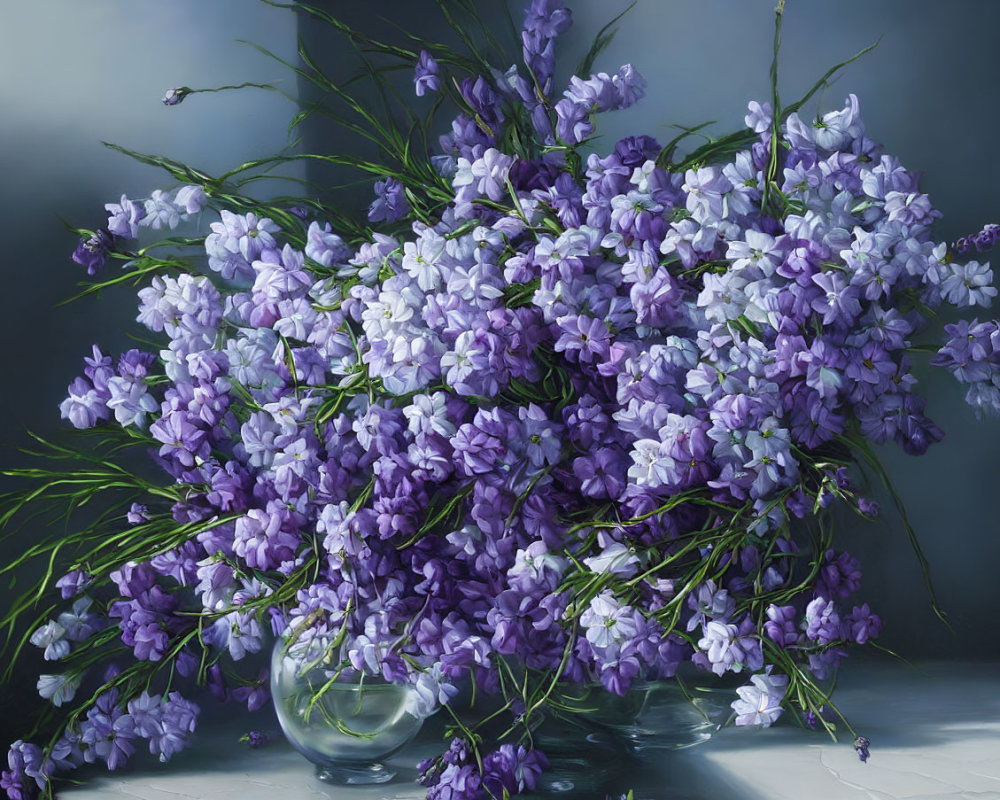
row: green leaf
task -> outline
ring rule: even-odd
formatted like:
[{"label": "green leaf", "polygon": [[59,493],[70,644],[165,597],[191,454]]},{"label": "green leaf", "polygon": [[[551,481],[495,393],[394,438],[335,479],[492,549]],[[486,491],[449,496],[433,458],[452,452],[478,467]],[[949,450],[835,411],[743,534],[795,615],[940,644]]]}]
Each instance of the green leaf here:
[{"label": "green leaf", "polygon": [[876,473],[891,496],[908,537],[912,549],[917,559],[932,609],[940,621],[954,634],[954,630],[947,618],[946,612],[939,606],[931,579],[929,562],[922,549],[915,531],[911,524],[904,504],[884,467],[869,442],[859,437],[850,437],[841,435],[836,438],[844,442],[848,447],[860,453],[866,462]]},{"label": "green leaf", "polygon": [[597,34],[587,52],[579,63],[574,73],[578,77],[585,79],[590,77],[597,57],[610,45],[619,29],[612,27],[636,6],[636,0],[606,24]]}]

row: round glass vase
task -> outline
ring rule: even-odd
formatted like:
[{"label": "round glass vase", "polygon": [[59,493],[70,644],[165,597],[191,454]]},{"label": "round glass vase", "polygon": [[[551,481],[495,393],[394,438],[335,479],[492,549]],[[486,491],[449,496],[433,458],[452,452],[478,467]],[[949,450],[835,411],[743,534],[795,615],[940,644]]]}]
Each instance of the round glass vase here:
[{"label": "round glass vase", "polygon": [[307,759],[316,765],[316,775],[322,781],[335,784],[370,784],[388,782],[396,773],[382,762],[410,742],[420,729],[423,720],[408,712],[417,696],[413,687],[389,683],[380,678],[354,672],[351,677],[343,677],[324,660],[325,647],[313,642],[302,644],[281,635],[272,649],[270,682],[273,702],[280,725],[289,743]]},{"label": "round glass vase", "polygon": [[684,749],[707,741],[733,717],[730,704],[736,697],[733,680],[718,680],[710,673],[697,673],[674,679],[649,682],[636,682],[625,696],[614,695],[599,684],[559,686],[545,712],[544,718],[535,735],[535,743],[549,757],[550,768],[542,777],[541,789],[550,796],[572,792],[574,797],[605,797],[603,785],[620,775],[623,763],[631,759],[659,758],[658,752]]}]

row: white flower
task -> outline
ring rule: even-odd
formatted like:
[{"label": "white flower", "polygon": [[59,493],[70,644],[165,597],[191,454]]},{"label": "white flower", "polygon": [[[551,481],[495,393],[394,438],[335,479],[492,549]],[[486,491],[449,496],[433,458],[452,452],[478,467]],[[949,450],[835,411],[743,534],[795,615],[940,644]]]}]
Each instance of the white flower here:
[{"label": "white flower", "polygon": [[655,488],[669,481],[674,464],[673,460],[662,451],[661,442],[651,439],[639,439],[634,444],[631,454],[634,463],[628,470],[628,478],[638,485]]},{"label": "white flower", "polygon": [[187,215],[198,213],[207,205],[207,197],[202,187],[198,185],[185,185],[177,190],[173,200],[174,204],[182,214]]},{"label": "white flower", "polygon": [[446,437],[453,436],[457,429],[448,417],[447,404],[447,395],[443,392],[436,392],[432,394],[415,395],[411,400],[411,404],[403,409],[403,413],[407,420],[409,429],[414,435],[425,434],[434,432]]},{"label": "white flower", "polygon": [[80,684],[80,679],[79,675],[65,674],[59,675],[41,674],[38,679],[36,686],[39,694],[42,698],[48,699],[57,707],[72,700]]},{"label": "white flower", "polygon": [[162,190],[155,190],[150,197],[144,204],[146,214],[140,224],[158,231],[165,226],[174,229],[178,225],[180,214],[179,210],[169,196]]},{"label": "white flower", "polygon": [[992,286],[993,275],[988,263],[980,264],[974,260],[964,265],[949,263],[950,274],[946,274],[941,286],[941,291],[947,301],[959,307],[968,307],[980,305],[987,309],[997,294],[997,289]]},{"label": "white flower", "polygon": [[631,606],[620,606],[611,591],[605,591],[591,600],[589,605],[580,618],[580,624],[586,628],[586,638],[595,648],[603,649],[620,644],[635,637],[637,631]]},{"label": "white flower", "polygon": [[638,572],[639,560],[635,553],[629,547],[622,543],[614,542],[602,551],[599,555],[585,558],[584,562],[590,570],[596,573],[608,572],[612,574],[630,578]]},{"label": "white flower", "polygon": [[435,713],[440,706],[447,704],[454,695],[458,692],[458,688],[449,683],[447,677],[442,674],[440,663],[435,663],[429,671],[418,673],[413,686],[415,691],[408,694],[404,710],[418,719],[423,719]]},{"label": "white flower", "polygon": [[751,676],[751,683],[737,689],[739,699],[732,702],[731,706],[737,715],[735,725],[746,726],[755,725],[768,728],[784,712],[780,704],[788,685],[788,677],[784,675],[772,675],[767,672]]},{"label": "white flower", "polygon": [[60,660],[70,653],[70,643],[66,638],[66,629],[55,621],[51,620],[31,634],[30,640],[31,644],[44,649],[44,659],[49,660]]},{"label": "white flower", "polygon": [[454,266],[446,255],[446,240],[431,229],[427,228],[422,230],[416,242],[404,242],[404,254],[402,260],[402,266],[417,283],[420,289],[425,292],[437,291]]}]

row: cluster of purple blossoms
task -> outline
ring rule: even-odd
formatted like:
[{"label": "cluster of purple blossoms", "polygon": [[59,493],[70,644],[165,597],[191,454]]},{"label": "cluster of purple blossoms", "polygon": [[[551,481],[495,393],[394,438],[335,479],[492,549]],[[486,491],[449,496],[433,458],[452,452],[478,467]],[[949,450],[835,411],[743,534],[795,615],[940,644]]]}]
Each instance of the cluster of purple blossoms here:
[{"label": "cluster of purple blossoms", "polygon": [[993,249],[1000,236],[1000,224],[991,223],[986,225],[976,234],[959,238],[952,244],[952,250],[958,254],[965,254],[974,249],[979,252],[987,252]]},{"label": "cluster of purple blossoms", "polygon": [[477,765],[472,747],[466,739],[455,738],[442,756],[421,762],[418,766],[420,784],[428,787],[427,800],[474,800],[485,797],[513,796],[536,789],[540,774],[549,766],[546,757],[539,751],[509,744],[501,745],[499,749],[482,757],[482,769]]},{"label": "cluster of purple blossoms", "polygon": [[208,204],[204,188],[198,185],[187,185],[169,193],[157,189],[147,200],[136,202],[123,195],[118,203],[106,204],[107,220],[103,227],[82,237],[71,257],[75,262],[87,268],[87,274],[93,276],[102,270],[110,253],[118,251],[124,243],[138,237],[140,228],[159,230],[165,227],[173,229],[183,220],[198,214]]},{"label": "cluster of purple blossoms", "polygon": [[[802,576],[796,522],[840,500],[873,517],[878,505],[857,494],[846,469],[853,447],[892,442],[917,455],[943,436],[924,410],[910,362],[927,307],[987,308],[996,294],[989,264],[959,262],[929,235],[937,214],[912,173],[865,135],[857,99],[811,123],[793,113],[779,125],[778,152],[771,158],[772,108],[750,102],[746,148],[723,161],[669,167],[653,137],[626,137],[604,155],[574,150],[595,132],[594,114],[627,107],[642,96],[645,82],[632,66],[573,80],[553,101],[554,40],[569,28],[572,15],[558,0],[532,0],[522,36],[524,68],[454,81],[462,107],[433,162],[453,196],[432,220],[412,218],[420,187],[393,176],[377,182],[368,220],[394,222],[396,233],[348,243],[325,220],[215,204],[200,256],[207,270],[160,275],[139,291],[139,322],[165,340],[159,352],[128,351],[115,362],[96,347],[60,410],[75,428],[117,425],[148,442],[153,457],[183,492],[172,504],[154,496],[132,506],[122,524],[190,526],[195,533],[165,553],[123,564],[104,581],[114,592],[103,616],[89,611],[97,588],[79,568],[59,582],[74,609],[36,629],[30,640],[51,660],[72,659],[76,643],[110,627],[139,663],[175,658],[180,674],[191,674],[205,650],[212,664],[205,679],[216,696],[258,707],[266,703],[266,673],[229,685],[219,660],[240,661],[287,628],[304,648],[345,668],[416,687],[415,716],[448,703],[469,676],[487,693],[502,690],[504,663],[565,682],[596,683],[623,695],[637,679],[672,677],[683,663],[716,675],[748,676],[733,705],[737,725],[771,725],[783,711],[791,671],[827,679],[852,645],[877,637],[883,624],[868,606],[843,604],[860,586],[860,565],[828,540],[809,554],[819,567]],[[185,743],[196,711],[177,695],[123,697],[108,691],[46,761],[33,745],[16,744],[2,785],[12,798],[67,764],[101,759],[114,769],[144,740],[164,759]],[[485,757],[457,738],[445,755],[421,765],[428,798],[477,798],[532,790],[547,762],[540,752],[507,742]],[[207,205],[201,187],[108,204],[108,223],[73,254],[91,274],[141,227],[170,228]],[[933,360],[965,383],[974,407],[1000,412],[1000,322],[948,325],[949,341]],[[71,702],[81,675],[42,675],[38,691],[56,705]],[[443,67],[424,50],[415,67],[416,94],[447,87]],[[517,149],[503,133],[517,124],[534,145]]]},{"label": "cluster of purple blossoms", "polygon": [[1000,339],[1000,324],[996,320],[981,323],[973,318],[944,326],[950,340],[938,352],[931,363],[946,368],[962,383],[968,386],[966,401],[978,411],[997,412],[1000,408]]},{"label": "cluster of purple blossoms", "polygon": [[136,750],[137,746],[148,746],[149,752],[165,762],[187,745],[190,734],[194,731],[199,707],[174,691],[165,697],[143,693],[125,703],[121,703],[116,689],[99,696],[83,719],[67,730],[46,752],[36,745],[19,741],[12,745],[8,754],[9,769],[0,772],[0,786],[11,800],[29,800],[40,790],[45,789],[53,775],[89,763],[103,761],[111,771],[121,767]]}]

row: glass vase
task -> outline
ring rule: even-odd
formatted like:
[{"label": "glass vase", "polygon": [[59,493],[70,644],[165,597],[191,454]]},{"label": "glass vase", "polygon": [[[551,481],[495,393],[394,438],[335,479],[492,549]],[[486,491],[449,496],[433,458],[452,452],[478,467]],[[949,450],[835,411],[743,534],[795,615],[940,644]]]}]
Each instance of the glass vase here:
[{"label": "glass vase", "polygon": [[550,768],[542,777],[541,791],[546,795],[569,795],[582,798],[581,791],[595,790],[594,797],[605,797],[596,788],[621,775],[623,765],[631,759],[651,757],[658,751],[680,750],[706,742],[733,717],[731,702],[737,697],[732,680],[719,680],[710,674],[699,673],[685,678],[637,683],[623,697],[610,693],[600,684],[567,686],[556,693],[535,735],[535,743],[549,758]]},{"label": "glass vase", "polygon": [[316,775],[321,781],[337,784],[369,784],[390,781],[396,773],[382,762],[410,742],[420,729],[423,720],[410,713],[416,692],[409,686],[389,683],[381,679],[351,671],[351,677],[340,676],[323,658],[324,649],[315,642],[298,643],[282,635],[274,645],[271,662],[271,687],[273,702],[281,728],[291,745],[316,766]]}]

